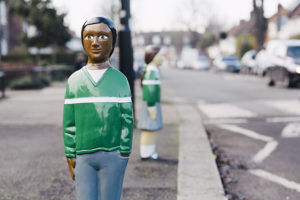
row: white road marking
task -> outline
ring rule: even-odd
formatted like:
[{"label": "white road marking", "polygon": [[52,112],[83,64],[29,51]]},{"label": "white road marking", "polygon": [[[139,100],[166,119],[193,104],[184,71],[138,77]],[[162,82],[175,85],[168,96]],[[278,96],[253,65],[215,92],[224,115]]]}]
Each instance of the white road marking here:
[{"label": "white road marking", "polygon": [[289,123],[289,124],[285,126],[285,127],[282,131],[281,136],[285,138],[289,138],[300,137],[300,123]]},{"label": "white road marking", "polygon": [[258,151],[252,159],[254,162],[259,163],[260,163],[264,160],[275,150],[278,145],[278,142],[276,141],[269,141],[271,142],[267,142],[263,149],[262,148],[259,152]]},{"label": "white road marking", "polygon": [[229,118],[248,117],[253,117],[257,116],[255,113],[229,104],[198,104],[198,108],[206,115],[210,118]]},{"label": "white road marking", "polygon": [[262,141],[267,142],[265,146],[258,152],[253,156],[252,161],[257,162],[255,163],[260,163],[265,160],[268,156],[270,156],[273,151],[275,150],[278,145],[278,142],[273,139],[274,138],[268,136],[262,135],[253,131],[246,129],[233,125],[224,124],[222,125],[218,125],[220,128],[234,132],[257,140],[261,140]]},{"label": "white road marking", "polygon": [[300,121],[300,117],[276,117],[272,118],[266,118],[266,122],[271,123],[286,122],[296,122]]},{"label": "white road marking", "polygon": [[200,100],[198,100],[197,103],[199,105],[205,105],[206,103],[206,101],[202,99]]},{"label": "white road marking", "polygon": [[268,136],[262,135],[250,130],[239,127],[234,125],[229,125],[225,124],[223,125],[218,125],[220,128],[231,131],[241,134],[254,139],[259,140],[266,142],[270,142],[274,140],[273,138]]},{"label": "white road marking", "polygon": [[264,105],[265,104],[268,106],[270,106],[282,111],[286,113],[300,115],[300,101],[298,100],[281,100],[279,101],[264,101]]},{"label": "white road marking", "polygon": [[290,189],[295,190],[298,192],[300,192],[300,184],[293,181],[291,181],[282,177],[278,176],[266,171],[259,169],[255,169],[253,170],[249,170],[250,173],[254,175],[262,178],[267,180],[281,185],[285,187]]},{"label": "white road marking", "polygon": [[246,119],[214,119],[210,120],[204,120],[203,123],[206,124],[241,124],[248,123],[248,120]]},{"label": "white road marking", "polygon": [[257,77],[253,76],[243,75],[231,74],[229,75],[227,74],[223,76],[224,80],[229,81],[250,81],[248,80],[253,81],[257,81],[258,79]]}]

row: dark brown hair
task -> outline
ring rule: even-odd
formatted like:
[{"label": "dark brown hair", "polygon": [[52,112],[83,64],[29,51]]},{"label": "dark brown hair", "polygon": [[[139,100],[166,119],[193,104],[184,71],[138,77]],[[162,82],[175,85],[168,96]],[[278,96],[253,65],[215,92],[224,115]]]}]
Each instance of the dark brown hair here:
[{"label": "dark brown hair", "polygon": [[[159,46],[149,45],[147,47],[146,45],[145,56],[145,63],[147,64],[151,63],[156,54],[160,51],[160,47]],[[140,81],[141,81],[140,83],[142,87],[142,83],[146,70],[146,68],[144,68],[144,69],[141,76]]]},{"label": "dark brown hair", "polygon": [[146,47],[145,54],[145,63],[148,64],[152,61],[156,54],[160,51],[160,47],[158,46],[150,45]]}]

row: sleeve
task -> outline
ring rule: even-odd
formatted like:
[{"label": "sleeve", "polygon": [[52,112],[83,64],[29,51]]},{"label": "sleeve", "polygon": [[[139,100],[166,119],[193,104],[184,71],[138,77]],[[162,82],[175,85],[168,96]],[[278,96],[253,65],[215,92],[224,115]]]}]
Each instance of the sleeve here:
[{"label": "sleeve", "polygon": [[[130,154],[131,152],[132,145],[133,125],[133,117],[132,102],[130,101],[131,102],[126,102],[120,103],[121,113],[121,132],[120,149],[120,153],[125,154]],[[131,97],[131,94],[129,85],[127,79],[126,80],[126,87],[123,88],[124,91],[122,93],[124,94],[120,96],[122,97]]]},{"label": "sleeve", "polygon": [[155,106],[156,102],[160,101],[159,100],[160,87],[158,84],[152,83],[150,82],[153,81],[159,81],[158,79],[155,71],[150,71],[150,73],[145,75],[145,79],[143,81],[142,94],[143,92],[143,101],[144,99],[147,103],[147,106],[150,107],[151,107]]},{"label": "sleeve", "polygon": [[[64,106],[63,115],[63,132],[64,148],[66,157],[71,158],[75,158],[76,156],[76,145],[75,140],[76,138],[75,133],[76,129],[75,125],[74,108],[74,104],[66,104],[65,102]],[[65,98],[66,99],[70,98],[69,89],[69,84],[67,84]]]}]

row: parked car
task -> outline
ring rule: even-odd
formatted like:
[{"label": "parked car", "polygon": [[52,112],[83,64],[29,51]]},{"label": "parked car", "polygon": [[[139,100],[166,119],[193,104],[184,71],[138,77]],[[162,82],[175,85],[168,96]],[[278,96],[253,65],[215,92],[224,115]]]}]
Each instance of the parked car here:
[{"label": "parked car", "polygon": [[265,76],[266,70],[269,65],[270,67],[270,58],[269,60],[268,55],[266,51],[267,50],[261,49],[263,50],[260,50],[257,54],[255,58],[256,67],[253,68],[253,72],[258,75],[261,76]]},{"label": "parked car", "polygon": [[273,40],[268,43],[266,49],[268,58],[270,62],[265,70],[265,78],[267,85],[272,86],[278,83],[285,87],[292,87],[300,82],[300,40]]},{"label": "parked car", "polygon": [[217,71],[221,71],[236,72],[236,73],[240,72],[240,62],[237,58],[236,56],[232,55],[228,55],[226,56],[218,56],[213,62],[213,64]]},{"label": "parked car", "polygon": [[251,51],[247,51],[243,56],[241,60],[241,72],[249,74],[253,74],[255,70],[256,66],[255,57],[256,59],[257,51],[253,50],[249,50]]},{"label": "parked car", "polygon": [[190,48],[184,48],[182,51],[180,60],[179,60],[177,64],[178,68],[183,69],[191,69],[202,70],[206,70],[210,68],[210,61],[208,57],[204,55],[200,55],[198,49]]},{"label": "parked car", "polygon": [[192,63],[192,68],[198,70],[208,70],[210,67],[210,60],[207,56],[203,55],[197,57],[199,58]]}]

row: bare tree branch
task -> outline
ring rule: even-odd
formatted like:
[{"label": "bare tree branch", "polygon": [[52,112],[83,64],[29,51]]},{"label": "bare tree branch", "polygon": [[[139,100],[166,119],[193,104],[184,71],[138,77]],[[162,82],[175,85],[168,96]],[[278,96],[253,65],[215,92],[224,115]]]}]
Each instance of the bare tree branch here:
[{"label": "bare tree branch", "polygon": [[190,32],[192,31],[203,32],[208,23],[208,22],[212,15],[212,12],[210,12],[211,8],[211,3],[207,0],[182,0],[179,6],[177,13],[178,22],[181,23],[182,27]]},{"label": "bare tree branch", "polygon": [[110,18],[113,20],[117,27],[118,27],[120,23],[119,22],[120,16],[119,12],[121,7],[120,0],[110,0],[106,1],[100,1],[98,9],[97,7],[98,12],[100,6],[100,12],[101,16],[105,16]]}]

